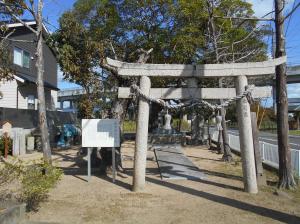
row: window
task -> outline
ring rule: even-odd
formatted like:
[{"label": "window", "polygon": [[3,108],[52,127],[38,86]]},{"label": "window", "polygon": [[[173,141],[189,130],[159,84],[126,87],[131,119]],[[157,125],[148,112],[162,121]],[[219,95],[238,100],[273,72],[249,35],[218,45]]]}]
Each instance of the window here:
[{"label": "window", "polygon": [[69,101],[63,101],[63,108],[61,109],[71,109],[71,102]]},{"label": "window", "polygon": [[30,54],[28,52],[24,51],[23,52],[23,67],[28,68],[29,68],[30,64]]},{"label": "window", "polygon": [[28,95],[27,100],[28,105],[28,109],[33,109],[34,111],[35,107],[35,96],[33,95]]},{"label": "window", "polygon": [[21,66],[22,66],[22,50],[18,48],[14,48],[14,64]]},{"label": "window", "polygon": [[18,65],[22,67],[29,68],[30,66],[30,53],[19,48],[16,48],[15,46],[14,51],[14,64]]}]

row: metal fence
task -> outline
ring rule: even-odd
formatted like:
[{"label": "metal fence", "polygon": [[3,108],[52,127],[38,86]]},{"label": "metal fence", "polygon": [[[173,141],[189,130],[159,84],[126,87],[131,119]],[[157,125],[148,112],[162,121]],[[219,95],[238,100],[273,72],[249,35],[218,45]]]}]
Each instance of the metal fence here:
[{"label": "metal fence", "polygon": [[[278,169],[280,167],[279,166],[278,145],[271,144],[263,141],[259,141],[260,150],[263,163],[271,167]],[[295,172],[295,174],[299,176],[300,178],[300,150],[295,149],[291,149],[291,157],[292,167]],[[234,151],[240,152],[240,147],[239,136],[237,135],[229,134],[229,142],[230,148]],[[216,142],[218,141],[218,131],[214,130],[211,131],[212,140]]]}]

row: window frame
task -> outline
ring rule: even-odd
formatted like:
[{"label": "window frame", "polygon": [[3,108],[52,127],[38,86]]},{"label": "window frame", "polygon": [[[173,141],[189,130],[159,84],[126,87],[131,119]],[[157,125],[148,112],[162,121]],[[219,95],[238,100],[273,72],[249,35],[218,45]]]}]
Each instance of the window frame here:
[{"label": "window frame", "polygon": [[[22,49],[18,48],[19,47],[14,47],[13,50],[13,54],[14,58],[13,61],[14,65],[16,65],[22,67],[23,63],[23,53]],[[21,65],[16,63],[15,61],[16,57],[15,56],[15,52],[21,53]]]},{"label": "window frame", "polygon": [[[22,52],[22,61],[23,67],[29,69],[30,67],[30,61],[31,57],[29,52],[24,50]],[[25,66],[24,60],[25,61],[24,59],[25,55],[28,56],[28,66],[29,67]]]},{"label": "window frame", "polygon": [[35,95],[31,94],[30,93],[27,97],[27,109],[31,109],[35,110],[36,108],[36,99]]},{"label": "window frame", "polygon": [[[23,68],[30,69],[30,64],[31,64],[30,62],[31,56],[30,52],[27,51],[23,49],[16,46],[14,46],[13,51],[14,58],[13,62],[15,66],[16,65],[19,66]],[[21,65],[15,63],[15,52],[16,50],[20,52],[21,52]],[[27,54],[28,56],[28,67],[24,65],[24,55]]]}]

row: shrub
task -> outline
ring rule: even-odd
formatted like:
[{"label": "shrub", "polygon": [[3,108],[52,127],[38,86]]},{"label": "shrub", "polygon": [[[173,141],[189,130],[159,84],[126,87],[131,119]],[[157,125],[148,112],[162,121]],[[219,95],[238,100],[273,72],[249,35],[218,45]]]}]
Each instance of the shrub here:
[{"label": "shrub", "polygon": [[[0,156],[5,154],[5,139],[3,135],[1,136],[0,137]],[[13,141],[9,136],[8,139],[8,149],[9,147],[8,154],[11,155],[12,155],[12,151]]]},{"label": "shrub", "polygon": [[0,186],[7,185],[16,180],[19,184],[19,187],[14,194],[16,199],[27,204],[27,210],[30,211],[32,210],[35,211],[38,209],[40,202],[44,201],[48,196],[49,190],[54,187],[60,179],[62,175],[62,170],[55,167],[43,161],[33,161],[30,165],[26,164],[20,160],[16,160],[12,163],[5,163],[0,169]]},{"label": "shrub", "polygon": [[20,176],[23,170],[23,162],[17,159],[13,159],[11,163],[4,162],[4,163],[0,168],[0,187],[4,186],[9,184]]},{"label": "shrub", "polygon": [[47,163],[43,162],[44,163],[36,163],[32,165],[26,167],[23,174],[21,178],[22,187],[21,196],[21,200],[27,204],[27,210],[37,210],[39,203],[43,201],[48,197],[48,193],[51,188],[55,187],[56,183],[60,180],[62,173],[61,169],[58,169]]}]

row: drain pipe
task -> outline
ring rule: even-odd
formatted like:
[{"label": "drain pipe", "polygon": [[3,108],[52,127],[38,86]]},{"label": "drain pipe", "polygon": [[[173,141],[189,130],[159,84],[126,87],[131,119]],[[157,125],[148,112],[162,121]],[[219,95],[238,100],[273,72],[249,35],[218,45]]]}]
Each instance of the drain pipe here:
[{"label": "drain pipe", "polygon": [[16,94],[17,94],[16,101],[16,109],[18,109],[19,101],[19,87],[21,86],[17,85],[17,89]]}]

